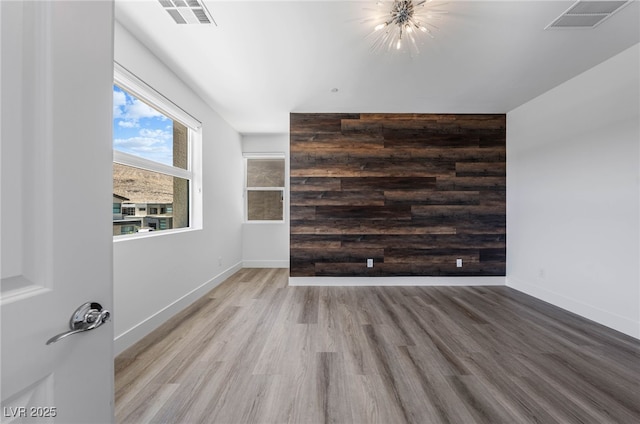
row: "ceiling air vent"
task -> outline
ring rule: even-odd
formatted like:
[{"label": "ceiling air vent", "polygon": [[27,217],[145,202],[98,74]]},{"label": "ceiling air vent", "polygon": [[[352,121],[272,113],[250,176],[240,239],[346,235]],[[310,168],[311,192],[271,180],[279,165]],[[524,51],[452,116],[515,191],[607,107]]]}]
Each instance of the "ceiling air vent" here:
[{"label": "ceiling air vent", "polygon": [[204,4],[199,0],[158,0],[159,2],[177,24],[216,24]]},{"label": "ceiling air vent", "polygon": [[557,28],[594,28],[630,2],[630,0],[614,1],[599,1],[577,0],[571,7],[552,22],[544,29]]}]

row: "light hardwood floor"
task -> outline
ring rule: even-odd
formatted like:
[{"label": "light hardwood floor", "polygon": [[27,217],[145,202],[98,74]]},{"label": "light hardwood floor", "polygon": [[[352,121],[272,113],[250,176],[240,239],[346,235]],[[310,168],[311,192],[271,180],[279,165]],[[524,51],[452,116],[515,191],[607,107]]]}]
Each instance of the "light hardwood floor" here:
[{"label": "light hardwood floor", "polygon": [[288,269],[242,269],[206,296],[195,305],[116,358],[116,416],[119,423],[462,423],[640,423],[640,342],[506,287],[287,287]]}]

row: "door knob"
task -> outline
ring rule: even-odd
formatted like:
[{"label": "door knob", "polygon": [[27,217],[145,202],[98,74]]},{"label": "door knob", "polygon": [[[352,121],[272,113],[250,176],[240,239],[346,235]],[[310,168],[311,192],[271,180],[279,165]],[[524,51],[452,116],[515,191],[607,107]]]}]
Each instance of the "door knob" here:
[{"label": "door knob", "polygon": [[47,346],[71,335],[95,329],[110,319],[110,312],[102,308],[101,304],[94,302],[87,302],[79,307],[73,314],[69,322],[70,330],[57,335],[49,339],[46,343]]}]

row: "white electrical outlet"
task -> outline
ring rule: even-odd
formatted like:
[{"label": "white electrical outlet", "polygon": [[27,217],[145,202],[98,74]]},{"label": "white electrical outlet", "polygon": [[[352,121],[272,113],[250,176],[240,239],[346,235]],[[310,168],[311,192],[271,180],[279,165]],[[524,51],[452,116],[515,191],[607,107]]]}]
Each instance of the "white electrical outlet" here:
[{"label": "white electrical outlet", "polygon": [[372,259],[367,259],[367,267],[369,268],[373,268],[374,264],[374,260]]},{"label": "white electrical outlet", "polygon": [[456,265],[457,267],[461,267],[463,266],[463,262],[461,258],[458,258],[456,261]]}]

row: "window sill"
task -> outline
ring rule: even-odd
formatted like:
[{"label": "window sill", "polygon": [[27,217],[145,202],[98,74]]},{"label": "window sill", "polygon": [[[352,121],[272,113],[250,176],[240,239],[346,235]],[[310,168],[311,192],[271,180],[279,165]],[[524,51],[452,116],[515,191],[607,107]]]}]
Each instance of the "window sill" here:
[{"label": "window sill", "polygon": [[128,234],[124,235],[113,236],[113,242],[116,243],[132,240],[152,238],[166,236],[170,236],[176,234],[198,231],[202,230],[202,228],[180,228],[182,229],[160,230],[143,233]]}]

